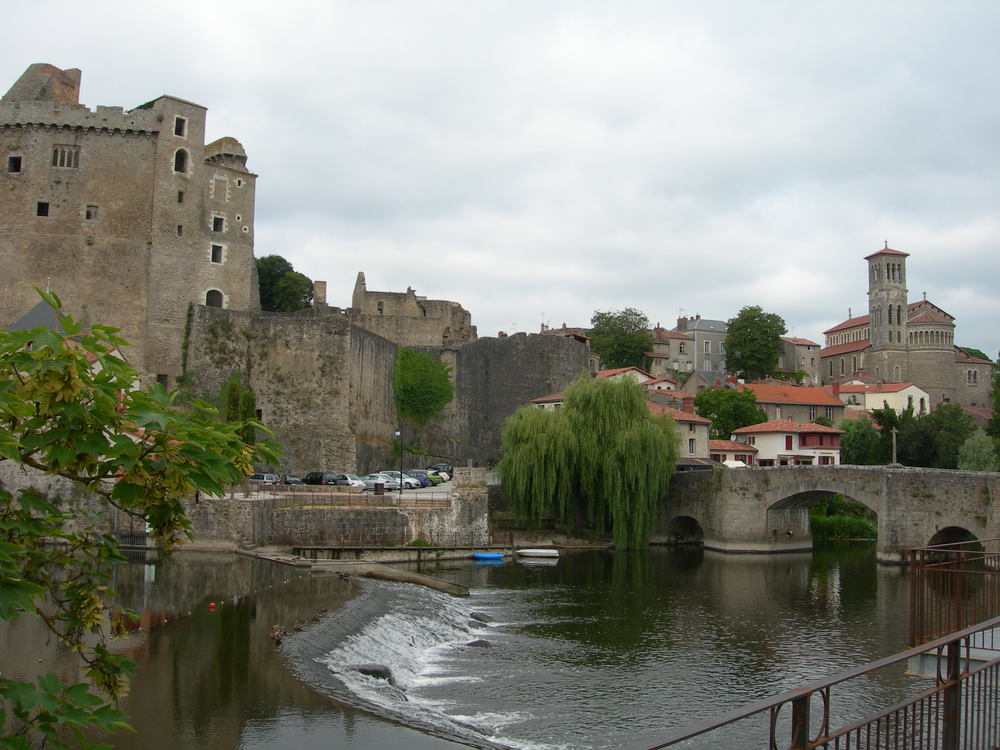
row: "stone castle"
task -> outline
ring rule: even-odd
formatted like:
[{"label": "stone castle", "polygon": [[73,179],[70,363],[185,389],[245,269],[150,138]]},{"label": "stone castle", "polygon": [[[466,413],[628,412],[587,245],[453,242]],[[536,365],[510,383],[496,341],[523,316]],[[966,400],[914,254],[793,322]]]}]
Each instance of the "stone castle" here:
[{"label": "stone castle", "polygon": [[500,428],[508,415],[532,398],[561,389],[588,366],[589,348],[575,339],[520,334],[502,339],[479,339],[469,313],[456,302],[422,298],[409,288],[404,293],[368,291],[363,273],[359,273],[349,309],[327,306],[324,282],[316,282],[313,308],[293,313],[261,312],[253,245],[255,175],[247,170],[245,150],[233,137],[204,144],[206,108],[166,95],[131,110],[100,106],[93,110],[79,104],[80,70],[31,65],[0,101],[0,156],[5,189],[0,190],[0,256],[8,272],[0,297],[0,324],[9,327],[39,303],[32,286],[51,289],[61,296],[66,311],[81,320],[118,326],[131,345],[126,356],[146,378],[173,387],[181,383],[198,395],[215,394],[234,370],[243,374],[256,396],[259,415],[286,448],[282,471],[365,471],[389,467],[397,421],[392,390],[393,365],[398,346],[414,346],[450,364],[457,394],[441,419],[417,436],[404,433],[404,443],[421,446],[422,455],[405,458],[409,466],[436,456],[458,464],[486,464],[498,457]]}]

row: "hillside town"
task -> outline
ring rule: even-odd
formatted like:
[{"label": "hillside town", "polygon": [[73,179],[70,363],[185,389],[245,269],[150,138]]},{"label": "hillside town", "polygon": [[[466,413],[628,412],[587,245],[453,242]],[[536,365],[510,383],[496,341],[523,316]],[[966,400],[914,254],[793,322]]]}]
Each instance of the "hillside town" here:
[{"label": "hillside town", "polygon": [[[149,381],[203,395],[218,393],[232,372],[240,372],[256,398],[257,414],[286,449],[282,466],[263,467],[292,475],[330,469],[366,472],[386,463],[396,423],[391,392],[391,362],[397,347],[421,347],[450,366],[457,394],[422,447],[429,454],[457,464],[492,464],[499,458],[499,433],[505,419],[524,403],[558,408],[560,391],[583,369],[600,378],[631,378],[649,392],[650,409],[673,416],[682,435],[682,467],[731,463],[754,466],[839,463],[839,422],[885,406],[925,415],[941,404],[956,404],[981,428],[990,423],[993,361],[957,345],[957,319],[926,298],[911,301],[906,283],[909,253],[886,246],[865,256],[869,310],[823,332],[824,344],[802,337],[780,336],[777,361],[765,380],[748,383],[727,367],[728,310],[718,317],[681,316],[672,328],[651,325],[641,367],[609,368],[591,346],[590,326],[542,328],[539,333],[480,338],[470,312],[454,301],[426,299],[414,291],[371,291],[358,271],[352,300],[344,308],[328,305],[325,281],[313,281],[309,309],[286,313],[262,311],[253,243],[256,175],[247,169],[247,155],[238,140],[229,136],[205,144],[206,108],[166,95],[129,110],[114,106],[87,107],[79,102],[81,72],[34,63],[0,100],[0,143],[7,189],[0,194],[0,256],[8,273],[0,303],[0,323],[14,330],[32,326],[45,311],[32,288],[58,290],[66,309],[80,320],[116,325],[129,342],[128,357]],[[695,412],[695,396],[706,389],[737,389],[752,392],[768,420],[709,438],[710,421]]]}]

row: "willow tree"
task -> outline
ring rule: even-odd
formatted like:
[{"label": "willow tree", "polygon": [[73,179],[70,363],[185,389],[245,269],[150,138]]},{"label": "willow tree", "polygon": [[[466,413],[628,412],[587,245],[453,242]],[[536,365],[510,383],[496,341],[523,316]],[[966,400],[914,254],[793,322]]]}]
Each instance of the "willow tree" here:
[{"label": "willow tree", "polygon": [[581,377],[567,389],[562,410],[550,411],[524,406],[508,419],[502,434],[502,459],[498,467],[505,494],[519,520],[537,525],[542,517],[552,517],[565,526],[590,528],[599,533],[610,531],[618,548],[637,548],[647,544],[679,454],[679,441],[672,418],[650,416],[644,392],[635,382]]}]

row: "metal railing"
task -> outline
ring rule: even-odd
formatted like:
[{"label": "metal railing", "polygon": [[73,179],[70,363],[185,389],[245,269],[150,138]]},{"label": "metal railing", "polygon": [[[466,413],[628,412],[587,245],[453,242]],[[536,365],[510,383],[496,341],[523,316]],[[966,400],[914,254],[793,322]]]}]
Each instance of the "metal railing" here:
[{"label": "metal railing", "polygon": [[266,498],[271,500],[275,509],[296,509],[301,510],[343,508],[347,509],[391,507],[413,509],[431,509],[448,508],[451,504],[451,491],[435,491],[430,488],[416,490],[392,491],[388,490],[380,494],[373,491],[362,492],[361,489],[327,485],[260,485],[248,483],[234,487],[226,494],[231,497]]},{"label": "metal railing", "polygon": [[[702,723],[689,726],[658,740],[637,746],[652,750],[676,746],[689,741],[704,740],[709,744],[688,744],[687,747],[734,747],[733,743],[719,744],[707,735],[724,727],[747,721],[739,747],[755,747],[748,737],[766,737],[766,748],[849,750],[992,750],[1000,744],[1000,653],[990,661],[975,661],[972,652],[983,639],[983,634],[1000,628],[1000,616],[898,654],[780,694]],[[844,686],[843,695],[851,695],[851,682],[888,668],[897,668],[929,652],[937,656],[938,672],[933,688],[860,721],[835,727],[831,716],[834,710],[834,686]],[[784,734],[789,740],[778,739]]]},{"label": "metal railing", "polygon": [[[986,539],[910,549],[910,616],[909,645],[916,646],[927,641],[1000,615],[1000,539]],[[1000,648],[998,643],[980,646],[984,648]]]}]

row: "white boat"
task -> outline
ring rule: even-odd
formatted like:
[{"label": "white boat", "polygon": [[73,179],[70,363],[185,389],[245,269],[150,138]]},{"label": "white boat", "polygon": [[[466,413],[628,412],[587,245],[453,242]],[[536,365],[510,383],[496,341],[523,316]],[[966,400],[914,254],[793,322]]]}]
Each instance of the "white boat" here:
[{"label": "white boat", "polygon": [[522,549],[518,549],[517,552],[518,556],[545,558],[555,558],[559,556],[559,553],[557,549],[547,548],[526,548]]}]

